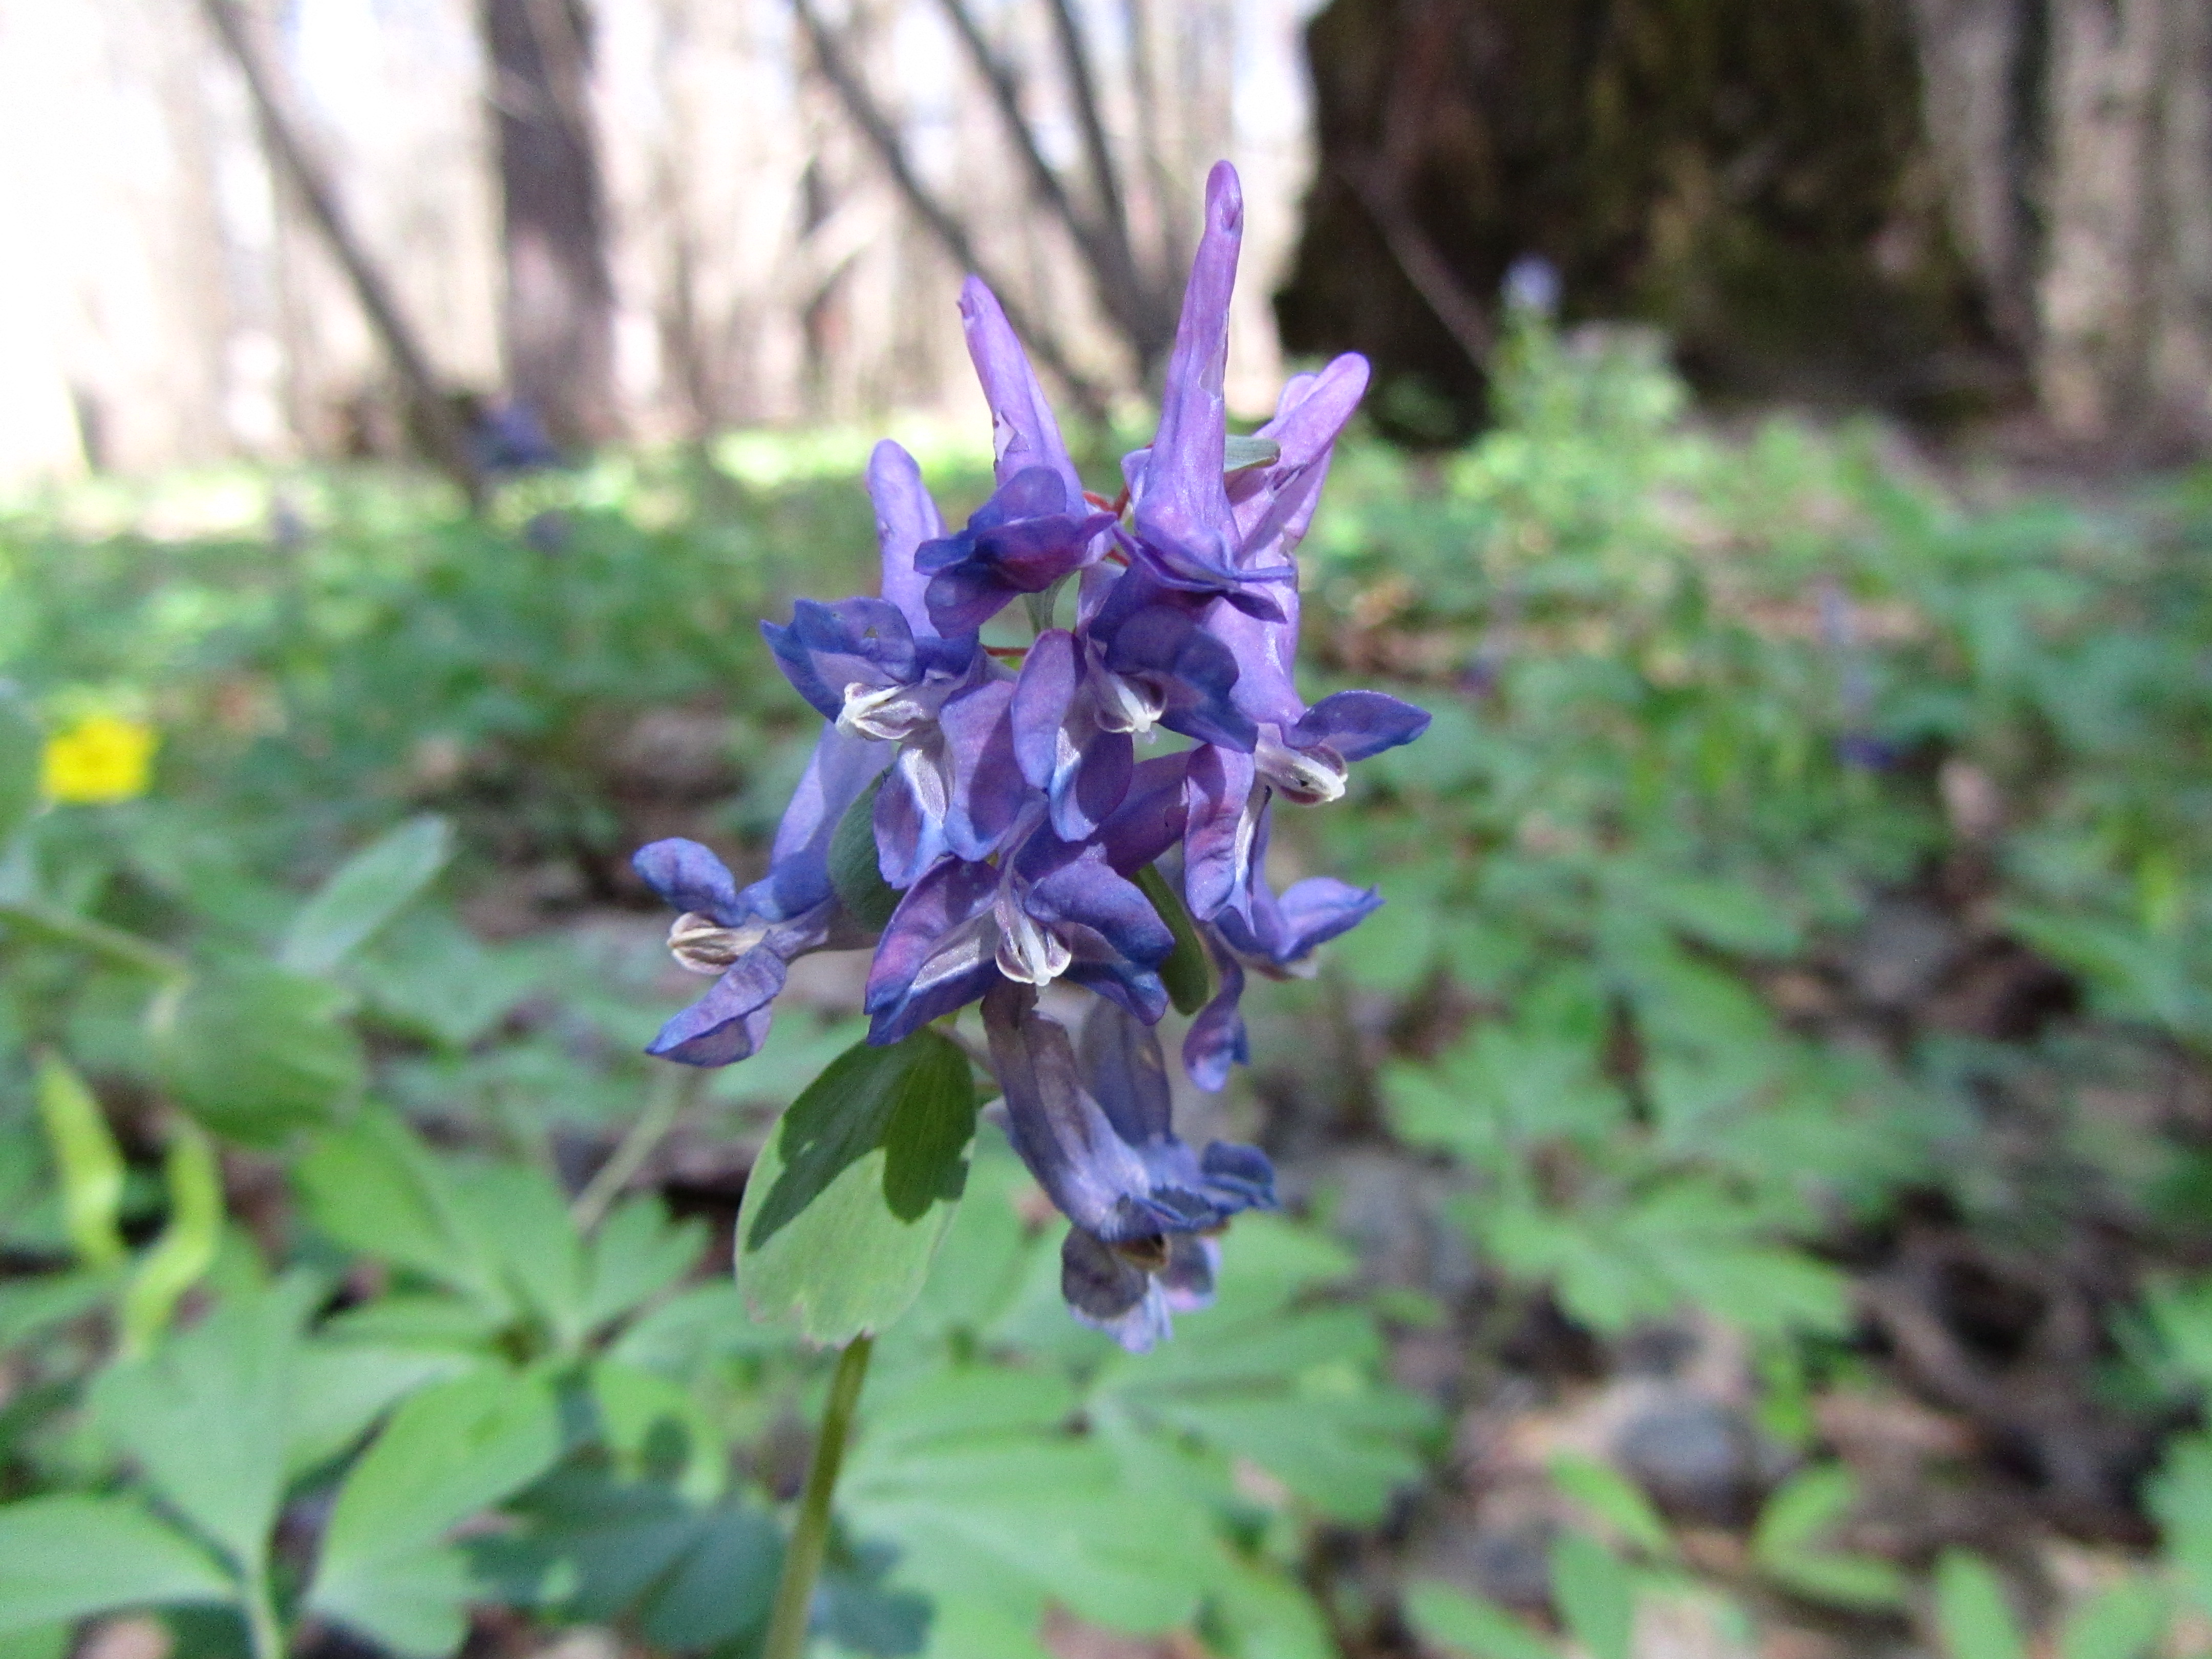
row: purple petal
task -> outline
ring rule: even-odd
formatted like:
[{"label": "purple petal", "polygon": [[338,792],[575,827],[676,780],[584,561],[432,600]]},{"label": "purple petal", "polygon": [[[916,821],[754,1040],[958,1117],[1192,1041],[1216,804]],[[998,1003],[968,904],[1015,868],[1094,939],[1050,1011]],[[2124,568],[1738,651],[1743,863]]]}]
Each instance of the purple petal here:
[{"label": "purple petal", "polygon": [[1048,788],[1060,763],[1060,738],[1081,676],[1080,660],[1075,636],[1066,629],[1053,629],[1038,635],[1030,647],[1018,674],[1011,709],[1016,756],[1026,781],[1039,790]]},{"label": "purple petal", "polygon": [[981,860],[995,852],[1030,799],[1031,792],[1017,759],[1010,708],[1015,688],[1012,681],[990,680],[948,701],[940,713],[939,727],[951,759],[952,789],[945,820],[945,839],[954,855],[963,860]]},{"label": "purple petal", "polygon": [[1075,1319],[1114,1338],[1125,1351],[1141,1354],[1171,1334],[1169,1297],[1162,1281],[1124,1255],[1079,1228],[1072,1228],[1062,1242],[1060,1291]]},{"label": "purple petal", "polygon": [[1195,1085],[1205,1091],[1217,1092],[1225,1085],[1233,1065],[1249,1063],[1249,1036],[1239,1007],[1246,978],[1241,966],[1224,951],[1214,951],[1221,988],[1197,1015],[1186,1035],[1182,1051],[1186,1073]]},{"label": "purple petal", "polygon": [[1200,921],[1212,919],[1237,900],[1248,880],[1258,818],[1253,808],[1254,763],[1249,754],[1210,745],[1194,751],[1188,765],[1184,848],[1186,903]]},{"label": "purple petal", "polygon": [[1133,767],[1121,804],[1099,826],[1095,835],[1113,868],[1126,876],[1161,857],[1182,837],[1186,821],[1185,787],[1191,750],[1149,759]]},{"label": "purple petal", "polygon": [[735,927],[745,920],[747,914],[730,872],[720,859],[702,844],[681,837],[654,842],[633,854],[633,868],[663,902],[679,912],[702,915],[722,927]]},{"label": "purple petal", "polygon": [[1196,740],[1249,751],[1258,739],[1256,727],[1231,699],[1240,669],[1229,647],[1202,629],[1195,617],[1178,605],[1163,603],[1143,607],[1119,621],[1105,647],[1104,666],[1113,672],[1142,679],[1158,690],[1165,702],[1159,723]]},{"label": "purple petal", "polygon": [[1073,501],[1081,501],[1082,484],[1066,449],[1058,424],[1023,349],[994,295],[979,278],[970,276],[963,285],[959,303],[968,348],[993,417],[994,462],[1001,483],[1028,466],[1047,465],[1061,476]]},{"label": "purple petal", "polygon": [[1334,442],[1365,392],[1369,377],[1368,362],[1354,353],[1336,357],[1319,374],[1297,377],[1284,388],[1276,416],[1255,434],[1275,441],[1281,451],[1275,463],[1237,476],[1227,483],[1237,528],[1239,568],[1273,567],[1291,560],[1310,521],[1325,480]]},{"label": "purple petal", "polygon": [[922,597],[927,581],[915,568],[915,553],[921,544],[943,536],[942,520],[913,457],[896,442],[885,439],[874,447],[868,466],[867,486],[874,507],[881,563],[881,598],[896,606],[918,637],[935,635]]},{"label": "purple petal", "polygon": [[1297,882],[1275,902],[1281,921],[1284,962],[1297,962],[1322,944],[1340,936],[1381,907],[1384,901],[1376,888],[1358,889],[1330,877],[1316,877]]},{"label": "purple petal", "polygon": [[1212,1304],[1220,1247],[1217,1239],[1195,1233],[1173,1236],[1169,1241],[1169,1262],[1157,1276],[1168,1310],[1173,1314],[1199,1311]]},{"label": "purple petal", "polygon": [[1431,718],[1427,711],[1379,691],[1356,690],[1335,693],[1310,708],[1285,733],[1293,744],[1305,748],[1323,742],[1346,762],[1353,762],[1415,740],[1428,728]]},{"label": "purple petal", "polygon": [[910,887],[888,923],[877,950],[864,994],[864,1009],[872,1018],[869,1042],[879,1044],[896,1042],[920,1026],[974,1000],[1000,976],[994,960],[994,934],[985,915],[995,893],[999,873],[991,866],[944,860]]},{"label": "purple petal", "polygon": [[[1078,848],[1034,836],[1018,860],[1018,870],[1030,883],[1022,904],[1030,915],[1065,934],[1079,929],[1096,935],[1116,956],[1145,969],[1156,969],[1173,951],[1174,938],[1139,887],[1114,871],[1096,843]],[[1079,943],[1072,938],[1068,943],[1082,955]],[[1050,848],[1045,857],[1036,855],[1040,847]]]},{"label": "purple petal", "polygon": [[1122,1141],[1138,1148],[1171,1136],[1171,1094],[1158,1040],[1153,1028],[1135,1019],[1117,1005],[1101,999],[1091,1009],[1081,1027],[1078,1051],[1079,1072],[1087,1090],[1098,1103]]},{"label": "purple petal", "polygon": [[760,947],[746,953],[727,969],[703,997],[668,1020],[646,1051],[651,1054],[696,1066],[719,1066],[747,1058],[756,1051],[769,1029],[772,1001],[786,981],[786,963],[774,951]]},{"label": "purple petal", "polygon": [[1150,1176],[1144,1158],[1117,1134],[1103,1109],[1082,1087],[1070,1035],[1060,1023],[1036,1011],[1034,992],[1004,981],[984,999],[984,1020],[993,1065],[1006,1103],[1006,1133],[1015,1150],[1059,1210],[1082,1229],[1109,1243],[1127,1243],[1158,1236],[1180,1219],[1152,1202]]},{"label": "purple petal", "polygon": [[940,735],[933,732],[901,746],[877,796],[872,817],[879,872],[886,883],[897,890],[910,887],[948,851],[946,824],[951,791],[949,757]]},{"label": "purple petal", "polygon": [[1243,204],[1235,168],[1224,162],[1216,164],[1207,179],[1204,225],[1167,370],[1161,418],[1135,514],[1139,538],[1169,556],[1171,566],[1226,571],[1231,568],[1233,523],[1223,476],[1226,424],[1224,392],[1229,307],[1243,230]]},{"label": "purple petal", "polygon": [[1242,1207],[1273,1208],[1276,1203],[1272,1162],[1257,1148],[1235,1143],[1216,1142],[1209,1144],[1200,1157],[1200,1170],[1204,1182],[1212,1193],[1234,1194]]},{"label": "purple petal", "polygon": [[769,875],[747,890],[743,899],[753,912],[773,921],[789,921],[816,907],[831,896],[827,854],[835,831],[844,814],[891,761],[896,745],[839,731],[834,723],[825,726],[779,826],[771,848]]},{"label": "purple petal", "polygon": [[787,627],[763,622],[761,629],[792,686],[826,719],[836,720],[843,708],[846,686],[857,683],[875,686],[910,684],[922,672],[911,627],[898,606],[879,599],[854,598],[827,605],[805,599],[795,601],[792,623]]}]

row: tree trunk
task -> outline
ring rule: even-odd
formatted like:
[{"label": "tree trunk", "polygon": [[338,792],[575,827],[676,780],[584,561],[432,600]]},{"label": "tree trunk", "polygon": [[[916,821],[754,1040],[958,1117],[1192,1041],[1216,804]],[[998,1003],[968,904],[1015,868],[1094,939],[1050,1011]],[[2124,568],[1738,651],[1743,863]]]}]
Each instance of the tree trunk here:
[{"label": "tree trunk", "polygon": [[534,413],[555,442],[565,447],[589,446],[617,436],[612,370],[612,288],[606,249],[605,198],[590,100],[591,19],[583,0],[479,0],[495,118],[502,201],[506,289],[502,322],[508,381],[514,396]]},{"label": "tree trunk", "polygon": [[2203,0],[2052,0],[2049,97],[2048,252],[2039,288],[2038,390],[2046,414],[2063,438],[2158,451],[2186,447],[2212,434],[2212,12]]}]

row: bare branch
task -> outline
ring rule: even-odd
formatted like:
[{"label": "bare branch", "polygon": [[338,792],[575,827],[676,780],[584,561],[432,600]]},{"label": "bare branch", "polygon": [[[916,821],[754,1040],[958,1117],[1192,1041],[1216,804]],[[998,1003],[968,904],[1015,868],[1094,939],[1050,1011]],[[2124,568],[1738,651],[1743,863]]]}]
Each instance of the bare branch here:
[{"label": "bare branch", "polygon": [[1374,182],[1364,170],[1342,166],[1336,169],[1381,233],[1392,258],[1465,355],[1479,368],[1486,366],[1494,344],[1494,333],[1488,318],[1395,192]]},{"label": "bare branch", "polygon": [[1036,193],[1064,224],[1090,270],[1097,297],[1139,358],[1140,374],[1146,366],[1143,307],[1126,253],[1126,237],[1118,250],[1115,236],[1077,207],[1056,170],[1045,160],[1022,108],[1021,85],[1014,70],[996,55],[963,0],[939,0],[939,5],[989,90],[1009,137]]},{"label": "bare branch", "polygon": [[1172,337],[1175,323],[1171,309],[1160,306],[1158,288],[1139,266],[1131,241],[1126,204],[1102,117],[1097,89],[1082,32],[1069,0],[1045,0],[1085,138],[1090,173],[1100,207],[1102,229],[1111,240],[1111,251],[1131,295],[1132,309],[1140,316],[1145,328],[1135,342],[1141,373],[1148,377],[1151,367]]},{"label": "bare branch", "polygon": [[440,466],[462,490],[472,513],[482,507],[486,489],[460,426],[416,332],[404,316],[383,276],[353,230],[331,185],[290,119],[285,93],[260,54],[234,0],[201,0],[201,9],[244,79],[269,151],[306,207],[345,275],[404,389],[415,428]]},{"label": "bare branch", "polygon": [[1046,368],[1065,384],[1087,419],[1103,423],[1108,401],[1103,390],[1069,364],[1055,337],[1039,325],[1005,286],[988,274],[964,227],[918,178],[899,136],[810,0],[791,0],[823,76],[893,179],[903,197],[962,269],[982,276],[998,295],[1009,321]]}]

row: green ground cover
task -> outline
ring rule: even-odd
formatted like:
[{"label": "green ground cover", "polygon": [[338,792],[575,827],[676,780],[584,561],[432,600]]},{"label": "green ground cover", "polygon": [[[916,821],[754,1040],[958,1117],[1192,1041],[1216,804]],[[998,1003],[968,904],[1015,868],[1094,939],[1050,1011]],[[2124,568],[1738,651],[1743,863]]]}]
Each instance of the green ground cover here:
[{"label": "green ground cover", "polygon": [[[930,1287],[877,1360],[817,1630],[838,1652],[1038,1655],[1043,1631],[1179,1632],[1226,1659],[1353,1653],[1626,1654],[1638,1620],[1700,1617],[1717,1653],[1786,1627],[1840,1650],[2010,1654],[2033,1627],[2076,1656],[2189,1650],[2212,1616],[2212,1443],[2195,1426],[2212,1359],[2212,488],[2172,479],[2084,501],[1935,479],[1877,431],[1706,430],[1645,341],[1525,330],[1510,343],[1497,429],[1448,457],[1352,445],[1304,552],[1309,660],[1434,710],[1428,737],[1356,769],[1351,802],[1281,825],[1293,861],[1380,884],[1390,902],[1310,980],[1267,988],[1226,1115],[1284,1166],[1290,1213],[1237,1226],[1220,1305],[1139,1359],[1065,1322],[1039,1212],[988,1128]],[[873,540],[855,446],[835,435],[616,462],[512,487],[483,525],[391,478],[326,473],[98,486],[0,515],[0,1650],[57,1655],[84,1613],[160,1607],[185,1654],[310,1650],[346,1634],[406,1655],[525,1650],[563,1626],[611,1626],[653,1650],[742,1654],[760,1630],[826,1361],[748,1319],[724,1271],[738,1190],[772,1117],[853,1035],[836,971],[796,983],[767,1053],[704,1079],[650,1066],[637,1049],[679,997],[627,853],[675,832],[756,863],[812,732],[757,635],[758,618],[863,580]],[[96,715],[159,735],[143,793],[40,805],[41,747]],[[1725,1432],[1703,1466],[1648,1426],[1659,1397]],[[986,457],[926,456],[949,510],[982,497]],[[1510,1468],[1468,1451],[1495,1438],[1547,1447]]]}]

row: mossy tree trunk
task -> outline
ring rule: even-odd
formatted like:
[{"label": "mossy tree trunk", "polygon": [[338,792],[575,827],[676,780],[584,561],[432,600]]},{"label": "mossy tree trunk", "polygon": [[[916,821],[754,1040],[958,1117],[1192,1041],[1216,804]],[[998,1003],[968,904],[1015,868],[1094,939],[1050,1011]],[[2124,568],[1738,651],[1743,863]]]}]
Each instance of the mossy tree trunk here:
[{"label": "mossy tree trunk", "polygon": [[1666,328],[1692,377],[1718,392],[1865,402],[1936,415],[2035,405],[2065,439],[2104,445],[2204,435],[2212,369],[2212,8],[2203,0],[1334,0],[1310,28],[1322,158],[1298,264],[1278,307],[1292,349],[1364,349],[1379,361],[1384,417],[1413,435],[1452,436],[1478,417],[1482,342],[1501,278],[1515,258],[1540,255],[1559,273],[1567,317],[1639,318]]}]

